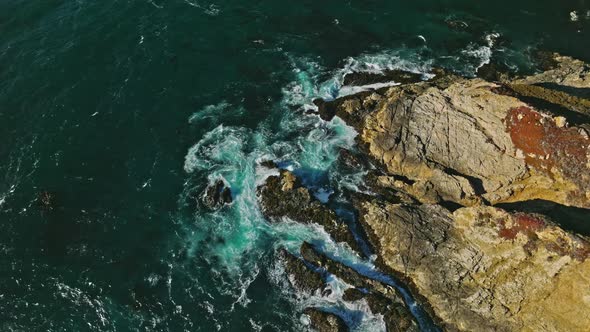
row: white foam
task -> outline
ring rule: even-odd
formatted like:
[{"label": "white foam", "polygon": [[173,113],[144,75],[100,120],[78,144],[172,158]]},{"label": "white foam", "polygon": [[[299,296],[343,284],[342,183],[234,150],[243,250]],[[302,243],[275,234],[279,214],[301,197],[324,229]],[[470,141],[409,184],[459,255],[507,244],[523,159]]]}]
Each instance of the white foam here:
[{"label": "white foam", "polygon": [[220,11],[220,9],[215,4],[203,5],[199,4],[199,2],[192,0],[184,0],[187,4],[193,7],[200,9],[206,14],[211,16],[215,16],[219,15]]},{"label": "white foam", "polygon": [[191,148],[185,157],[184,169],[188,174],[196,170],[209,170],[215,165],[235,165],[236,159],[240,154],[247,139],[250,133],[246,128],[228,127],[221,125],[205,134],[203,138]]},{"label": "white foam", "polygon": [[[77,306],[82,306],[87,307],[93,310],[98,322],[102,328],[107,327],[110,323],[109,316],[103,302],[98,299],[88,296],[85,292],[78,288],[70,286],[61,282],[57,282],[53,285],[57,290],[57,295]],[[91,323],[92,319],[88,319],[90,317],[87,317],[87,323],[91,327],[93,327]]]},{"label": "white foam", "polygon": [[493,49],[497,40],[501,34],[494,32],[485,35],[486,45],[478,45],[474,43],[470,43],[466,49],[461,52],[464,56],[474,59],[477,63],[474,67],[469,74],[475,75],[478,69],[485,65],[490,63],[493,53]]},{"label": "white foam", "polygon": [[[220,103],[205,106],[200,110],[194,113],[189,117],[188,121],[193,124],[203,120],[210,121],[218,121],[221,114],[226,114],[231,105],[225,101],[218,102]],[[235,112],[238,114],[242,114],[244,110],[241,108],[236,108]]]},{"label": "white foam", "polygon": [[385,83],[378,83],[366,85],[358,86],[346,86],[342,87],[339,91],[339,97],[351,95],[361,92],[366,91],[374,90],[386,87],[388,87],[400,85],[400,83],[394,82],[387,82]]},{"label": "white foam", "polygon": [[265,183],[267,179],[271,176],[276,176],[280,175],[280,173],[278,169],[274,168],[270,169],[266,167],[262,166],[257,166],[256,169],[256,179],[255,184],[257,187]]},{"label": "white foam", "polygon": [[[271,124],[262,122],[256,130],[220,125],[207,132],[200,140],[189,149],[185,157],[184,169],[190,178],[206,173],[209,180],[222,178],[231,186],[234,202],[218,211],[206,213],[201,211],[195,214],[195,221],[187,232],[192,247],[188,251],[189,255],[197,254],[204,258],[215,257],[215,269],[211,272],[220,293],[232,296],[234,305],[247,306],[250,302],[247,296],[247,289],[256,278],[260,270],[259,263],[271,245],[273,249],[284,248],[296,254],[304,241],[321,244],[323,250],[359,269],[377,274],[371,261],[360,258],[347,244],[334,242],[321,226],[298,223],[285,218],[280,222],[268,223],[260,210],[256,195],[256,188],[270,176],[279,174],[278,169],[269,169],[258,165],[261,160],[287,161],[285,168],[296,170],[301,168],[316,171],[320,174],[330,169],[338,157],[339,148],[351,149],[355,144],[356,131],[339,118],[326,122],[298,113],[286,111],[281,114],[279,130],[271,130]],[[331,98],[351,92],[341,87],[344,74],[354,71],[369,71],[378,72],[390,69],[400,69],[424,74],[430,71],[431,61],[420,61],[419,56],[404,61],[405,55],[394,52],[385,52],[375,55],[365,55],[358,58],[348,58],[344,67],[332,72],[332,78],[322,82],[318,80],[327,71],[316,63],[307,59],[292,58],[295,80],[283,90],[283,98],[278,106],[286,110],[291,106],[304,106],[313,108],[312,101],[316,98]],[[316,306],[335,311],[354,325],[356,331],[384,331],[384,324],[379,315],[372,315],[364,302],[348,303],[342,300],[342,294],[348,286],[336,277],[328,281],[333,294],[296,297],[301,305]],[[204,119],[216,121],[218,113],[225,112],[233,106],[224,101],[217,104],[209,105],[191,116],[190,123]],[[330,187],[318,187],[312,189],[318,199],[326,203],[334,191]],[[352,175],[339,185],[355,186],[363,179],[361,172]],[[281,284],[286,279],[278,277],[285,271],[273,267],[270,272],[270,279]],[[398,84],[390,82],[360,88],[369,89]],[[223,241],[211,241],[205,240],[208,235],[219,236]],[[184,195],[189,195],[192,184],[189,179]],[[211,313],[216,309],[211,305]],[[285,287],[276,288],[287,291]]]}]

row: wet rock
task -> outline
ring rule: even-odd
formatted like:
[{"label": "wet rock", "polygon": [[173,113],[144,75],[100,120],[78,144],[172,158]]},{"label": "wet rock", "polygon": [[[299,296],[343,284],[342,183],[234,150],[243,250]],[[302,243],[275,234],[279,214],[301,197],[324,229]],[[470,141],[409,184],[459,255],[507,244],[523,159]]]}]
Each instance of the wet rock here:
[{"label": "wet rock", "polygon": [[349,288],[345,290],[342,298],[346,301],[353,302],[358,301],[362,299],[367,295],[366,291],[362,291],[357,288]]},{"label": "wet rock", "polygon": [[509,80],[511,76],[510,70],[506,65],[494,62],[490,62],[478,68],[477,72],[477,76],[487,81],[494,82],[504,82]]},{"label": "wet rock", "polygon": [[304,312],[310,319],[311,326],[319,332],[348,332],[349,329],[344,320],[335,314],[326,312],[315,308],[307,308]]},{"label": "wet rock", "polygon": [[322,99],[317,99],[313,100],[314,105],[318,108],[318,113],[321,119],[325,121],[331,121],[336,114],[337,108],[337,106],[333,104],[335,103],[329,103],[325,101]]},{"label": "wet rock", "polygon": [[383,315],[388,331],[417,331],[417,324],[396,290],[390,286],[364,276],[360,274],[353,269],[339,262],[330,259],[325,255],[317,251],[311,244],[304,242],[301,247],[301,253],[305,260],[312,264],[322,268],[334,275],[355,288],[347,289],[343,297],[344,300],[351,301],[366,299],[373,313]]},{"label": "wet rock", "polygon": [[375,287],[380,288],[385,287],[378,282],[364,277],[351,268],[341,263],[330,259],[326,256],[315,249],[310,243],[304,242],[301,247],[301,254],[304,259],[315,266],[322,268],[341,279],[350,285],[361,288]]},{"label": "wet rock", "polygon": [[369,109],[376,104],[370,100],[378,100],[382,98],[377,91],[364,91],[353,95],[341,97],[331,101],[326,101],[322,99],[317,99],[313,101],[318,108],[318,112],[322,120],[329,121],[335,116],[345,119],[351,126],[356,127],[360,125],[360,121],[364,118],[367,109]]},{"label": "wet rock", "polygon": [[267,218],[271,219],[271,221],[286,217],[298,222],[305,223],[314,223],[321,226],[338,242],[345,242],[354,250],[360,252],[359,246],[347,225],[340,220],[335,213],[317,200],[310,192],[307,188],[303,187],[300,180],[292,173],[286,170],[281,170],[279,176],[270,176],[266,181],[264,185],[260,186],[257,190],[262,211]]},{"label": "wet rock", "polygon": [[232,197],[231,190],[225,183],[223,180],[217,180],[212,184],[207,187],[204,194],[202,198],[203,202],[208,208],[213,209],[218,209],[225,205],[232,203],[233,199]]},{"label": "wet rock", "polygon": [[277,164],[274,161],[270,160],[263,160],[258,164],[269,169],[273,169],[278,168]]},{"label": "wet rock", "polygon": [[531,56],[533,60],[543,72],[555,69],[559,67],[559,61],[557,60],[558,54],[549,51],[539,50],[540,51],[533,52]]},{"label": "wet rock", "polygon": [[385,70],[387,71],[377,73],[365,72],[354,72],[346,74],[343,81],[343,86],[360,86],[392,82],[403,84],[415,83],[422,80],[422,75],[420,74],[410,72],[401,70]]},{"label": "wet rock", "polygon": [[581,331],[590,325],[590,317],[584,314],[590,311],[590,304],[586,300],[590,295],[590,278],[585,277],[590,273],[590,243],[584,238],[569,234],[541,216],[521,213],[510,213],[497,208],[484,206],[461,208],[452,213],[439,205],[413,205],[391,204],[375,201],[366,201],[359,204],[361,222],[365,227],[372,244],[379,250],[378,264],[384,268],[406,276],[417,292],[428,300],[433,311],[444,323],[443,328],[450,330],[475,331],[512,331],[516,330],[571,331]]},{"label": "wet rock", "polygon": [[306,115],[314,115],[319,114],[318,111],[317,111],[314,109],[309,108],[311,109],[306,109],[305,112]]},{"label": "wet rock", "polygon": [[378,293],[362,291],[356,288],[350,288],[345,290],[343,297],[345,301],[353,302],[365,299],[373,314],[381,314],[383,317],[387,332],[415,331],[419,331],[417,325],[413,323],[413,318],[405,307],[401,303],[393,302],[384,296]]},{"label": "wet rock", "polygon": [[414,323],[413,318],[405,306],[399,303],[393,302],[384,296],[378,293],[371,293],[366,296],[366,300],[373,313],[383,315],[383,319],[385,323],[387,332],[419,331],[418,326]]},{"label": "wet rock", "polygon": [[341,164],[350,169],[358,170],[369,167],[369,164],[366,158],[362,155],[351,151],[346,149],[340,149],[338,159]]},{"label": "wet rock", "polygon": [[285,271],[289,277],[289,280],[292,286],[297,290],[312,294],[319,291],[321,293],[325,290],[326,284],[321,274],[312,270],[300,259],[283,249],[279,252],[279,256],[284,263]]}]

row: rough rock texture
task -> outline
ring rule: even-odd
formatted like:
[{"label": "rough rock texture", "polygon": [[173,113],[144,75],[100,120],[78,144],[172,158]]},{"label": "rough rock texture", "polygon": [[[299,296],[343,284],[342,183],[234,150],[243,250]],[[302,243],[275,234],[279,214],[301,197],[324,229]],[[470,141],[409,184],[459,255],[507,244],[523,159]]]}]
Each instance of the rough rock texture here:
[{"label": "rough rock texture", "polygon": [[375,280],[362,276],[353,269],[341,263],[332,260],[315,250],[312,245],[308,243],[304,243],[301,248],[301,253],[304,259],[314,265],[324,269],[331,274],[336,276],[348,284],[354,287],[347,290],[348,295],[343,296],[345,300],[354,301],[365,299],[370,308],[373,313],[383,315],[386,326],[388,332],[403,331],[418,331],[418,327],[413,317],[403,302],[400,296],[394,288]]},{"label": "rough rock texture", "polygon": [[590,66],[582,61],[567,56],[563,56],[553,53],[549,53],[545,55],[547,65],[545,66],[547,70],[539,74],[523,78],[516,81],[513,83],[520,84],[541,84],[545,83],[556,84],[564,86],[580,88],[590,88]]},{"label": "rough rock texture", "polygon": [[300,259],[291,254],[288,251],[284,250],[279,251],[279,256],[284,263],[284,267],[290,283],[296,289],[311,294],[318,292],[320,293],[324,293],[326,285],[321,273],[312,270]]},{"label": "rough rock texture", "polygon": [[477,76],[487,81],[494,82],[501,82],[508,81],[511,76],[510,72],[510,68],[504,64],[495,62],[492,62],[485,64],[478,68],[477,72]]},{"label": "rough rock texture", "polygon": [[305,223],[315,223],[321,226],[338,242],[345,242],[353,249],[360,253],[359,246],[350,230],[344,222],[338,220],[336,213],[315,199],[308,189],[302,186],[301,181],[292,173],[282,169],[279,176],[270,176],[263,185],[258,188],[258,194],[261,207],[264,215],[272,220],[283,217],[287,217],[295,221]]},{"label": "rough rock texture", "polygon": [[588,116],[590,115],[590,88],[587,88],[588,91],[581,91],[578,93],[580,96],[573,95],[564,91],[556,90],[557,86],[545,87],[538,85],[534,85],[511,83],[507,83],[506,86],[512,90],[516,96],[532,104],[539,101],[542,103],[548,104],[548,109],[552,106],[562,107],[569,110]]},{"label": "rough rock texture", "polygon": [[[377,255],[377,266],[407,283],[415,298],[443,329],[449,331],[590,331],[590,239],[567,232],[542,215],[501,209],[540,202],[579,211],[590,207],[590,68],[580,61],[547,53],[543,60],[546,71],[533,76],[515,79],[495,73],[496,69],[488,67],[480,74],[495,83],[478,78],[464,78],[439,71],[434,79],[367,91],[330,101],[314,100],[320,117],[326,121],[338,115],[358,131],[359,151],[371,160],[368,165],[356,154],[341,152],[340,163],[346,169],[362,168],[368,171],[362,193],[344,193],[357,209],[359,222]],[[366,301],[373,312],[382,314],[389,331],[415,330],[416,325],[394,288],[362,275],[350,267],[330,259],[305,243],[300,252],[304,261],[339,278],[351,286],[343,295],[346,301]],[[272,177],[258,190],[266,216],[273,218],[284,216],[302,222],[315,222],[323,226],[338,241],[355,242],[350,233],[337,222],[336,215],[314,199],[292,174],[282,171],[280,176]],[[316,326],[320,326],[326,317],[320,312]],[[372,77],[350,77],[362,83]]]},{"label": "rough rock texture", "polygon": [[349,330],[344,320],[338,316],[334,314],[322,311],[318,309],[314,308],[307,308],[304,313],[310,318],[311,326],[319,332],[348,332]]},{"label": "rough rock texture", "polygon": [[418,327],[414,324],[412,320],[407,319],[408,312],[406,308],[391,302],[388,298],[379,293],[373,292],[366,292],[357,288],[350,288],[345,291],[343,298],[344,300],[352,302],[363,300],[365,300],[373,313],[376,314],[381,314],[385,323],[387,332],[402,331],[419,331]]},{"label": "rough rock texture", "polygon": [[208,208],[213,209],[218,209],[227,204],[229,204],[233,201],[231,191],[229,187],[228,187],[223,180],[217,180],[216,182],[208,186],[205,190],[203,197],[203,202]]},{"label": "rough rock texture", "polygon": [[427,298],[433,311],[443,321],[445,330],[483,331],[586,331],[590,323],[590,243],[585,239],[567,233],[537,215],[511,213],[492,207],[471,207],[458,209],[453,213],[437,205],[414,205],[390,204],[368,200],[359,204],[363,223],[374,246],[379,248],[379,264],[409,278],[416,291]]},{"label": "rough rock texture", "polygon": [[[581,207],[590,207],[590,139],[586,129],[569,126],[562,116],[554,118],[513,96],[497,92],[502,86],[479,79],[466,79],[447,74],[442,74],[433,81],[392,87],[345,97],[329,102],[316,102],[324,119],[337,115],[356,128],[360,134],[357,139],[366,152],[388,173],[378,179],[380,185],[404,191],[425,203],[453,202],[465,206],[540,199]],[[572,151],[562,151],[573,141]]]}]

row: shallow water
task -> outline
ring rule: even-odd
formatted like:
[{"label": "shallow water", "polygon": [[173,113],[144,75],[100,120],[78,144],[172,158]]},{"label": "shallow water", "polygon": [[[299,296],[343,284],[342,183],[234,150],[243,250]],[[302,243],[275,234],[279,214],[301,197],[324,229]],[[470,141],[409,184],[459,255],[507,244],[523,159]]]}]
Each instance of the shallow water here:
[{"label": "shallow water", "polygon": [[[433,67],[445,67],[469,76],[492,57],[523,73],[533,71],[529,56],[534,49],[550,49],[590,61],[590,4],[586,1],[410,1],[261,1],[246,4],[242,1],[152,0],[109,1],[53,0],[38,2],[9,0],[0,2],[0,253],[0,331],[285,331],[306,329],[298,309],[311,304],[344,314],[357,331],[383,330],[381,319],[340,300],[338,290],[329,297],[301,297],[284,287],[286,280],[273,253],[282,246],[295,253],[303,240],[313,242],[332,256],[374,274],[371,262],[330,241],[321,229],[288,222],[270,224],[261,217],[254,190],[269,173],[256,165],[258,161],[272,159],[301,174],[318,198],[325,200],[340,186],[355,187],[363,174],[344,174],[334,163],[340,148],[353,148],[355,132],[337,119],[327,123],[303,113],[315,97],[332,98],[351,92],[341,89],[342,75],[353,70],[376,71],[399,68],[425,74]],[[235,203],[217,212],[208,212],[198,199],[208,182],[221,178],[230,184]],[[50,211],[40,209],[37,199],[44,190],[55,196],[55,208]],[[466,22],[467,28],[450,29],[448,21]],[[332,288],[339,290],[346,286],[333,279]]]}]

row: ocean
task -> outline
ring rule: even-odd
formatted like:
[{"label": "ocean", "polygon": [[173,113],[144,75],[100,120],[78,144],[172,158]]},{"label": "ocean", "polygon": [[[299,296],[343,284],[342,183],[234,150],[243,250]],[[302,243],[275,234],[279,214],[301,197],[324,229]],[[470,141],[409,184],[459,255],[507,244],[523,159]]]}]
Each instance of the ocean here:
[{"label": "ocean", "polygon": [[[341,148],[355,149],[355,131],[337,118],[327,123],[306,113],[315,98],[331,99],[353,92],[342,88],[342,79],[347,72],[402,69],[428,76],[432,68],[443,68],[471,77],[479,67],[491,61],[505,65],[516,73],[530,73],[539,69],[532,59],[537,50],[551,50],[590,62],[590,2],[583,0],[552,1],[542,0],[491,1],[453,0],[380,1],[376,0],[318,1],[100,0],[1,0],[0,13],[0,331],[302,331],[308,329],[300,311],[311,304],[342,314],[354,331],[384,331],[383,322],[364,307],[342,302],[342,284],[333,279],[331,295],[306,297],[292,292],[276,253],[282,247],[295,253],[303,241],[313,242],[330,256],[374,277],[389,280],[368,260],[333,242],[322,228],[285,221],[270,224],[262,215],[257,202],[256,189],[270,173],[257,163],[271,159],[301,175],[319,200],[340,202],[339,188],[355,189],[364,174],[341,170],[335,162]],[[234,202],[218,210],[209,210],[200,199],[207,185],[221,179],[230,186]],[[427,317],[420,318],[422,330],[437,330]]]}]

